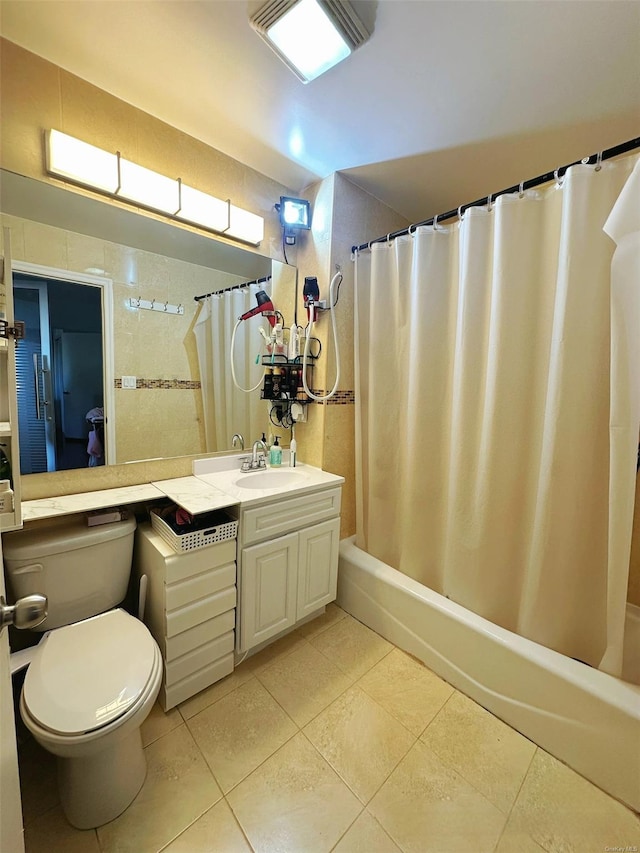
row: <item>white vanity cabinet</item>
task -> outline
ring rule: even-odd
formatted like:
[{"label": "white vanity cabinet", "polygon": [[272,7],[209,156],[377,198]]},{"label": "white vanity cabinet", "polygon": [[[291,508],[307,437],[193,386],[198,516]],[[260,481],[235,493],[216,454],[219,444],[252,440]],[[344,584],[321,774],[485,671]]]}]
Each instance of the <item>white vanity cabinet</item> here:
[{"label": "white vanity cabinet", "polygon": [[137,529],[134,556],[134,570],[138,581],[145,574],[147,578],[147,596],[144,620],[160,647],[164,661],[164,676],[159,698],[165,711],[171,708],[232,672],[234,665],[236,588],[236,538],[183,553],[176,552],[148,525],[142,525]]},{"label": "white vanity cabinet", "polygon": [[322,608],[336,598],[339,538],[340,534],[340,507],[341,489],[333,487],[294,498],[278,500],[259,506],[241,510],[240,523],[239,574],[240,607],[238,652],[245,652],[284,632]]}]

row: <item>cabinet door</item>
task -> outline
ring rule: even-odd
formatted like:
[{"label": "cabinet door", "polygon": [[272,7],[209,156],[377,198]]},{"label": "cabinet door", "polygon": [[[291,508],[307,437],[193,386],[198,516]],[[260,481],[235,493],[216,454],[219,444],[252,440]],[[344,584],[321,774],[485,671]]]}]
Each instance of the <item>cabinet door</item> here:
[{"label": "cabinet door", "polygon": [[300,620],[336,598],[337,588],[338,555],[340,528],[340,519],[336,518],[299,532],[299,556],[297,606],[296,619]]},{"label": "cabinet door", "polygon": [[296,603],[298,544],[298,533],[293,533],[243,550],[241,573],[241,624],[240,629],[241,645],[240,650],[245,651],[271,638],[294,624],[296,620]]}]

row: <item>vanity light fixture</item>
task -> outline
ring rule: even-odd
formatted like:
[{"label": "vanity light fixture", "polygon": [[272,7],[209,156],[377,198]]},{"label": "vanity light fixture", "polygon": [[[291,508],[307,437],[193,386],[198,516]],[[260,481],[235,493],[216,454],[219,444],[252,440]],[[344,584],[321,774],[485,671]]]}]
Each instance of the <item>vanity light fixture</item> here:
[{"label": "vanity light fixture", "polygon": [[310,202],[304,199],[280,196],[280,203],[275,205],[275,207],[279,214],[280,222],[284,230],[285,243],[288,245],[294,245],[296,241],[295,231],[300,230],[310,230],[311,226],[311,215]]},{"label": "vanity light fixture", "polygon": [[304,84],[311,81],[347,57],[368,39],[370,35],[347,0],[270,0],[249,20],[252,26]]},{"label": "vanity light fixture", "polygon": [[46,170],[50,174],[131,203],[136,204],[217,233],[253,245],[259,245],[264,238],[264,218],[233,205],[229,200],[223,201],[185,184],[179,179],[170,178],[122,158],[119,153],[108,152],[56,130],[46,132]]}]

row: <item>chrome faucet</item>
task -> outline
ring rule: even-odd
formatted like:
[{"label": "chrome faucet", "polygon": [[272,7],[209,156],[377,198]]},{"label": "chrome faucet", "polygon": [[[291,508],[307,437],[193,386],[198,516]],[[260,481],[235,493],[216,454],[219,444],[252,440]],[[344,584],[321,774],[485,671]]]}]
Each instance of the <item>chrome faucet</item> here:
[{"label": "chrome faucet", "polygon": [[[242,461],[241,470],[244,471],[260,470],[266,468],[266,456],[268,453],[268,449],[265,442],[260,439],[254,442],[253,444],[251,457],[245,457]],[[258,452],[261,447],[264,455],[258,457]]]},{"label": "chrome faucet", "polygon": [[232,438],[232,447],[235,448],[239,444],[241,450],[244,450],[245,445],[244,444],[244,439],[242,434],[235,433]]}]

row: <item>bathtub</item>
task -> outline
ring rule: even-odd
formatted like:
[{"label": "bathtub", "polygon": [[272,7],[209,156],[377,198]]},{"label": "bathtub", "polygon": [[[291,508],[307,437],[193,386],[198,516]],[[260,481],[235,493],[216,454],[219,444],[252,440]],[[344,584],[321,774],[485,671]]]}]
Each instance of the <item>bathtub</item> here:
[{"label": "bathtub", "polygon": [[[353,537],[341,541],[337,603],[346,611],[397,646],[423,661],[431,670],[563,762],[636,811],[640,811],[640,686],[608,675],[494,625],[390,567],[355,546]],[[625,678],[640,678],[640,608],[628,605],[628,647],[625,651]]]}]

